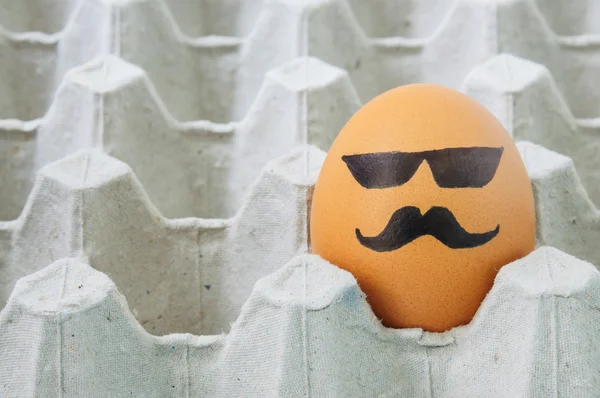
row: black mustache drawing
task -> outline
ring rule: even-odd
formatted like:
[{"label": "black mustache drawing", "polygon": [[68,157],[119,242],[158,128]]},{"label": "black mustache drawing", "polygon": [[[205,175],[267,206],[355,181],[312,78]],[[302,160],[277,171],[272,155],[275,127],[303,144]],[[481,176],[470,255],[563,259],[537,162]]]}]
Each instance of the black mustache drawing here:
[{"label": "black mustache drawing", "polygon": [[395,211],[387,225],[379,235],[372,237],[364,237],[357,227],[355,231],[357,238],[362,245],[377,252],[384,252],[396,250],[422,236],[431,235],[448,247],[453,249],[477,247],[488,242],[499,233],[499,224],[494,230],[483,233],[470,233],[462,228],[450,210],[444,207],[433,207],[422,216],[418,207],[406,206]]}]

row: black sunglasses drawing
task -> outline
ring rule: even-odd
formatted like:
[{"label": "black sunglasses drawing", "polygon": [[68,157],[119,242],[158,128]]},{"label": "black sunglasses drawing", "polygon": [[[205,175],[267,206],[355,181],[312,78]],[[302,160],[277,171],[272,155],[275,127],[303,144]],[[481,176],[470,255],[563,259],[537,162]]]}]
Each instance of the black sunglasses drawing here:
[{"label": "black sunglasses drawing", "polygon": [[357,182],[366,189],[380,189],[400,186],[408,182],[413,176],[423,161],[427,161],[437,185],[443,188],[480,188],[485,186],[493,179],[499,164],[504,147],[459,147],[417,152],[383,152],[348,155],[343,155],[342,159]]}]

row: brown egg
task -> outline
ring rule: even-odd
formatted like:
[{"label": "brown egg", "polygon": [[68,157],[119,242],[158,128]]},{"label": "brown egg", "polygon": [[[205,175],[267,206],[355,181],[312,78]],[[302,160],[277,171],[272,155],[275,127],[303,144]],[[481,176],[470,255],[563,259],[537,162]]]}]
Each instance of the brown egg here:
[{"label": "brown egg", "polygon": [[535,245],[535,215],[532,189],[523,161],[511,138],[498,120],[482,106],[468,96],[445,87],[426,84],[414,84],[393,89],[373,99],[355,114],[340,132],[327,155],[316,185],[312,202],[310,229],[312,251],[355,276],[374,312],[386,326],[396,328],[420,327],[428,331],[441,332],[470,321],[493,284],[494,278],[501,267],[530,253]]}]

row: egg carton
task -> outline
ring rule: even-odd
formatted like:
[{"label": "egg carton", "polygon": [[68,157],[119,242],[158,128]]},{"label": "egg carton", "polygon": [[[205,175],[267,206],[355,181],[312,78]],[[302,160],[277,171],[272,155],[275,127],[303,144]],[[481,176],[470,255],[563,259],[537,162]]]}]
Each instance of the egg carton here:
[{"label": "egg carton", "polygon": [[418,329],[387,329],[379,323],[352,275],[311,254],[295,257],[283,267],[257,282],[239,317],[228,335],[201,336],[175,334],[159,337],[147,333],[130,312],[125,299],[108,276],[74,259],[63,259],[19,281],[0,317],[0,388],[4,396],[72,396],[76,397],[135,396],[153,397],[176,396],[410,396],[495,397],[518,396],[594,396],[600,389],[600,314],[600,274],[592,265],[551,247],[542,247],[520,260],[503,267],[471,323],[444,333],[431,333]]},{"label": "egg carton", "polygon": [[[600,266],[600,211],[600,157],[600,92],[592,89],[598,73],[600,41],[594,18],[600,11],[592,0],[563,5],[550,0],[439,1],[279,0],[190,2],[153,0],[0,1],[0,103],[0,220],[0,242],[0,299],[7,304],[0,317],[0,395],[142,396],[321,395],[480,396],[584,394],[597,391],[598,351],[591,343],[598,318],[577,300],[585,289],[591,307],[595,296],[587,281],[597,278],[589,266],[553,249],[540,249],[522,262],[526,270],[511,274],[521,296],[498,281],[471,325],[440,334],[382,328],[362,298],[354,309],[332,318],[326,311],[346,302],[336,281],[341,278],[358,297],[358,289],[348,275],[315,257],[296,257],[309,249],[307,228],[311,191],[325,153],[314,147],[293,148],[309,143],[325,151],[339,130],[360,105],[386,89],[407,83],[427,81],[460,88],[486,105],[516,139],[535,142],[518,144],[533,185],[538,220],[537,246],[550,245]],[[256,309],[278,289],[278,297],[299,297],[312,277],[316,296],[332,297],[313,308],[305,299],[262,312]],[[545,268],[551,277],[546,291],[535,290],[536,301],[522,294],[549,277],[539,275]],[[131,314],[109,279],[98,271],[106,273],[127,298]],[[17,279],[41,270],[18,283],[11,299],[7,299]],[[295,270],[303,267],[307,280],[303,286]],[[299,325],[296,320],[314,317],[318,322]],[[348,355],[348,346],[356,347],[360,356]],[[57,271],[65,274],[56,285]]]}]

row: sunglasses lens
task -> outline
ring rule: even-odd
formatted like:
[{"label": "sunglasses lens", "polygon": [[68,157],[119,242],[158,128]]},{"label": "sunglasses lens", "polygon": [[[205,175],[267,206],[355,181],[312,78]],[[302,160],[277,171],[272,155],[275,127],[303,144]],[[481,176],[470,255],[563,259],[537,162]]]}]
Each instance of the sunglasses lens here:
[{"label": "sunglasses lens", "polygon": [[384,188],[388,188],[402,185],[409,181],[415,173],[422,161],[421,158],[410,153],[394,152],[381,152],[342,156],[342,159],[346,164],[356,181],[362,186],[369,189]]},{"label": "sunglasses lens", "polygon": [[470,147],[466,148],[451,148],[429,152],[426,157],[437,185],[443,188],[480,188],[486,185],[493,179],[499,164],[501,156],[503,152],[503,148],[477,147]]}]

